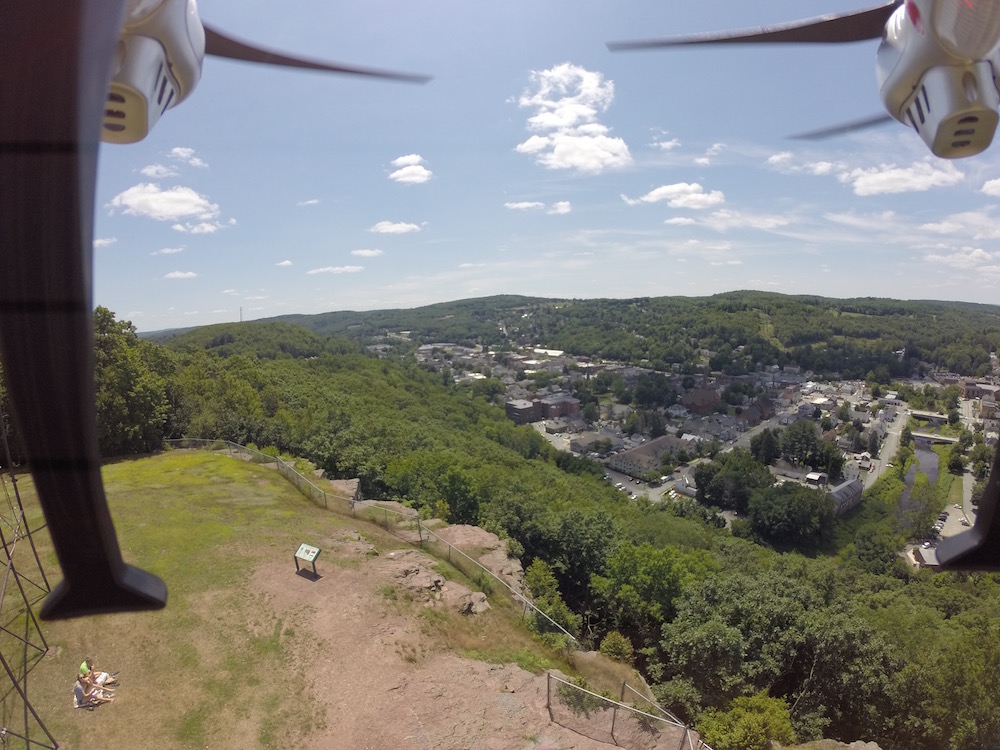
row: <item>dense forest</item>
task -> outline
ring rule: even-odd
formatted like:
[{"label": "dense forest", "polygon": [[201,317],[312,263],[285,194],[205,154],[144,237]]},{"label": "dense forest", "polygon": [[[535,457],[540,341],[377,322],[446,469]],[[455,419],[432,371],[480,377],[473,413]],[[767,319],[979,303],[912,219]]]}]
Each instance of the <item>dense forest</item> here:
[{"label": "dense forest", "polygon": [[[768,727],[764,739],[874,739],[886,750],[993,749],[1000,734],[1000,697],[990,683],[1000,664],[1000,577],[984,573],[936,573],[911,568],[896,554],[913,529],[912,504],[901,506],[902,478],[913,459],[906,448],[853,514],[836,520],[815,496],[767,487],[765,467],[751,451],[735,451],[700,465],[699,499],[660,504],[629,500],[604,482],[601,466],[554,450],[533,428],[516,426],[479,390],[417,366],[412,357],[378,358],[362,345],[386,332],[391,315],[360,337],[330,336],[286,321],[209,327],[172,336],[164,345],[140,339],[132,325],[100,307],[94,315],[100,445],[107,456],[155,451],[164,437],[222,438],[308,459],[335,477],[360,477],[364,496],[398,500],[449,522],[478,524],[505,537],[524,564],[534,598],[585,645],[636,663],[663,704],[702,730],[716,750],[751,748],[738,738],[747,726]],[[502,324],[510,341],[524,325],[535,342],[609,356],[612,345],[630,357],[669,362],[704,344],[757,359],[814,349],[818,358],[837,346],[867,369],[876,359],[890,369],[901,346],[922,362],[962,341],[990,352],[998,337],[993,308],[868,300],[848,303],[747,293],[700,300],[638,300],[609,304],[497,299],[493,313],[515,302],[523,311]],[[743,509],[749,518],[729,531],[718,522],[713,507]],[[924,481],[921,512],[935,514],[945,495]],[[785,534],[782,524],[795,512],[812,526],[798,536]],[[444,327],[431,332],[458,341],[460,330]],[[488,313],[475,325],[500,330]],[[560,639],[537,622],[541,638]],[[407,330],[417,330],[416,317],[403,317]]]},{"label": "dense forest", "polygon": [[[931,367],[967,375],[984,375],[990,371],[989,353],[1000,345],[1000,307],[968,303],[861,298],[841,299],[745,291],[698,298],[678,297],[581,300],[563,300],[501,296],[437,304],[414,309],[285,316],[273,321],[293,323],[325,336],[336,334],[364,344],[395,342],[477,344],[497,348],[516,345],[538,345],[580,356],[591,356],[667,370],[675,363],[693,369],[705,365],[737,375],[754,369],[757,364],[797,365],[821,374],[860,379],[883,367],[890,377],[906,377]],[[178,332],[151,333],[152,340],[166,341]],[[712,352],[711,362],[702,363],[702,351]]]}]

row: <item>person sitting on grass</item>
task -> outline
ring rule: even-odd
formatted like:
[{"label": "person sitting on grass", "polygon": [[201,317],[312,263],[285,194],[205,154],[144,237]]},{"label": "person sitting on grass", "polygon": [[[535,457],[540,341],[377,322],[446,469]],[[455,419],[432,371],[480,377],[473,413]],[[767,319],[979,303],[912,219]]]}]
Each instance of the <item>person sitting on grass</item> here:
[{"label": "person sitting on grass", "polygon": [[101,687],[107,685],[111,685],[117,682],[116,677],[107,672],[97,671],[94,665],[91,657],[87,657],[82,663],[79,671],[82,676],[87,677],[96,686]]},{"label": "person sitting on grass", "polygon": [[80,707],[92,706],[97,704],[114,701],[114,696],[111,691],[95,686],[85,675],[78,675],[76,683],[74,685],[74,694],[77,706]]}]

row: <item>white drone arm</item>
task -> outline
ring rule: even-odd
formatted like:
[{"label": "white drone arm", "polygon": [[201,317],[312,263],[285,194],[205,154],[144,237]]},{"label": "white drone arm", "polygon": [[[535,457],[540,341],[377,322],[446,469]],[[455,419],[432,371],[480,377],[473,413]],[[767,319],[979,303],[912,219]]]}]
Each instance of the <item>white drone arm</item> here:
[{"label": "white drone arm", "polygon": [[205,32],[197,12],[195,0],[129,0],[102,128],[102,140],[115,143],[131,143],[143,139],[157,122],[164,111],[180,102],[192,92],[200,78],[205,49]]}]

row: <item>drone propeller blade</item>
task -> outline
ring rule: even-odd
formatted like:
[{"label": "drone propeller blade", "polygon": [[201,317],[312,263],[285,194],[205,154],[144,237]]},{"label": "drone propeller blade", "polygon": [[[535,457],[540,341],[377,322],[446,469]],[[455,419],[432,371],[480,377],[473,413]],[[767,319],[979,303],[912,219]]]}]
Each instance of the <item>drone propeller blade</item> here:
[{"label": "drone propeller blade", "polygon": [[607,45],[611,51],[631,50],[673,46],[719,44],[760,43],[845,43],[880,38],[892,13],[901,4],[901,0],[892,0],[884,4],[868,9],[818,17],[773,26],[725,32],[697,34],[665,38],[633,41],[612,42]]},{"label": "drone propeller blade", "polygon": [[233,38],[205,24],[206,46],[206,54],[232,59],[258,63],[321,71],[352,74],[383,78],[408,82],[424,83],[430,80],[431,76],[349,66],[289,56],[252,45]]},{"label": "drone propeller blade", "polygon": [[889,114],[878,114],[838,125],[794,135],[789,137],[798,140],[820,140],[877,126],[895,121]]},{"label": "drone propeller blade", "polygon": [[100,128],[125,5],[124,0],[64,0],[58,12],[30,0],[7,3],[0,31],[0,180],[0,349],[9,396],[63,578],[41,606],[41,617],[52,619],[99,613],[153,609],[165,606],[167,591],[162,579],[124,563],[102,485],[95,416],[94,355],[92,320],[91,264],[94,197]]},{"label": "drone propeller blade", "polygon": [[943,569],[954,570],[977,570],[1000,571],[1000,506],[1000,451],[996,451],[989,479],[978,507],[974,526],[969,530],[942,540],[936,550],[937,560]]}]

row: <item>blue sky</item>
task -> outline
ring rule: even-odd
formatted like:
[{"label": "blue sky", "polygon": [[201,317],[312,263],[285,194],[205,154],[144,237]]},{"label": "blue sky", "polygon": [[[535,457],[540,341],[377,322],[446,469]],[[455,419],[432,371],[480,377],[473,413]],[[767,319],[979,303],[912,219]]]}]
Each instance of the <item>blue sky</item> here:
[{"label": "blue sky", "polygon": [[395,2],[203,0],[201,18],[233,35],[268,46],[333,61],[431,74],[432,82],[417,85],[264,67],[207,58],[199,87],[137,145],[102,145],[96,201],[94,301],[148,331],[279,315],[405,307],[503,293],[572,298],[703,295],[736,289],[995,303],[1000,270],[1000,144],[970,160],[947,161],[932,157],[915,134],[898,124],[819,142],[791,141],[786,136],[881,112],[873,67],[877,42],[821,47],[797,45],[610,53],[605,42],[767,24],[865,6],[861,3],[775,0],[769,3],[563,0],[493,3],[450,0]]}]

